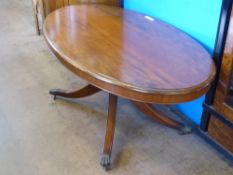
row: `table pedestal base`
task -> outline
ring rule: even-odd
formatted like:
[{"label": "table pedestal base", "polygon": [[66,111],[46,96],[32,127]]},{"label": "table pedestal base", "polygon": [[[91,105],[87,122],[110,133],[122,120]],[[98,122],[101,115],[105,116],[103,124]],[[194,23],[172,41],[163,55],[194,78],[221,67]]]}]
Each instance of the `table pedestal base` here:
[{"label": "table pedestal base", "polygon": [[[106,170],[109,168],[114,137],[115,126],[117,106],[117,96],[112,94],[109,94],[109,100],[108,115],[107,122],[105,139],[103,152],[103,156],[100,163],[102,167]],[[168,127],[179,130],[180,134],[187,134],[191,133],[192,129],[184,124],[165,116],[165,115],[160,112],[156,111],[151,104],[140,102],[130,100],[132,101],[132,102],[138,109],[157,122]],[[89,96],[101,91],[101,89],[91,85],[87,85],[87,86],[79,90],[70,92],[57,89],[53,90],[50,91],[50,94],[54,96],[54,100],[56,100],[58,96],[68,98],[81,98]]]}]

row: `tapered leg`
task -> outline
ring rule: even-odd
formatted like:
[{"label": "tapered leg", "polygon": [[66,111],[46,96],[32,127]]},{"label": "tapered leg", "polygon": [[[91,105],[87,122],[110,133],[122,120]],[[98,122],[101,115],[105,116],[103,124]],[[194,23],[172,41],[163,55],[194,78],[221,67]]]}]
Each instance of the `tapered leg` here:
[{"label": "tapered leg", "polygon": [[117,105],[117,96],[110,94],[109,95],[109,101],[108,116],[106,130],[105,140],[103,152],[103,156],[100,163],[103,168],[105,168],[105,170],[108,170],[110,163],[112,148],[114,136],[115,126],[116,113]]},{"label": "tapered leg", "polygon": [[68,98],[80,98],[89,96],[94,94],[102,90],[100,90],[100,89],[96,87],[91,85],[88,85],[83,88],[75,91],[73,91],[71,92],[57,89],[53,90],[50,90],[50,94],[53,95],[54,95],[54,100],[56,100],[57,96]]},{"label": "tapered leg", "polygon": [[182,134],[187,134],[192,132],[192,128],[185,125],[184,124],[174,120],[170,118],[165,116],[164,114],[160,112],[155,110],[152,105],[153,104],[149,104],[140,102],[132,101],[135,106],[141,111],[154,120],[162,124],[171,128],[178,129],[181,135]]}]

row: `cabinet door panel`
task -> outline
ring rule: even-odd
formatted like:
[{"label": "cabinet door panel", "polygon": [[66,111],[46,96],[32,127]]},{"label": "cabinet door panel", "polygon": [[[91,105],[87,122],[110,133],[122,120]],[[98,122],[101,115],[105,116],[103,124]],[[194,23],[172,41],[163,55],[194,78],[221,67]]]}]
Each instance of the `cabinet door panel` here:
[{"label": "cabinet door panel", "polygon": [[232,12],[228,33],[226,44],[224,52],[223,61],[222,61],[220,77],[217,88],[214,103],[214,108],[227,119],[233,122],[233,107],[230,102],[233,97],[233,92],[231,91],[233,84],[233,75],[232,77],[233,71],[233,23],[233,12]]},{"label": "cabinet door panel", "polygon": [[[228,33],[225,47],[224,54],[221,66],[220,75],[218,83],[216,92],[213,106],[216,111],[223,117],[227,120],[233,123],[233,106],[232,102],[233,98],[232,85],[233,87],[233,11],[232,13],[228,30]],[[224,147],[228,150],[233,153],[233,128],[232,128],[224,123],[214,116],[211,116],[208,128],[208,134]]]},{"label": "cabinet door panel", "polygon": [[214,138],[214,139],[228,150],[233,153],[233,129],[229,127],[216,118],[215,117],[211,117],[211,118],[208,131],[209,135]]}]

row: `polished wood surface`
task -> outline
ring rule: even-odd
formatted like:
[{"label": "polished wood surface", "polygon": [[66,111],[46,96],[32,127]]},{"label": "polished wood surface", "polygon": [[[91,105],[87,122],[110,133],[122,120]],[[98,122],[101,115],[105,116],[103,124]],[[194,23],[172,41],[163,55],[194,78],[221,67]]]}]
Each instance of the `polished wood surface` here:
[{"label": "polished wood surface", "polygon": [[110,161],[112,150],[113,143],[114,137],[115,127],[116,119],[117,105],[118,97],[114,95],[110,94],[109,95],[109,105],[108,114],[106,130],[104,146],[103,151],[103,156],[100,163],[106,170],[108,169],[110,165]]},{"label": "polished wood surface", "polygon": [[57,57],[67,68],[75,73],[82,78],[90,83],[86,88],[72,92],[67,92],[59,90],[51,91],[51,95],[71,98],[82,97],[93,94],[102,90],[109,92],[109,108],[103,154],[101,161],[101,165],[106,169],[109,167],[114,135],[117,100],[117,95],[131,100],[138,109],[156,121],[169,127],[177,129],[183,134],[187,134],[191,132],[191,128],[179,122],[165,116],[161,112],[157,112],[153,107],[151,103],[179,103],[192,100],[204,94],[208,89],[215,74],[215,66],[210,56],[203,47],[190,37],[181,31],[171,26],[156,19],[144,16],[135,12],[124,10],[117,7],[102,5],[77,5],[59,9],[49,15],[46,19],[44,27],[44,34],[50,48]]},{"label": "polished wood surface", "polygon": [[160,123],[171,128],[176,128],[174,129],[182,128],[183,126],[183,124],[179,122],[174,122],[172,119],[168,118],[164,118],[164,115],[161,113],[160,113],[154,109],[152,104],[148,104],[140,102],[132,101],[135,106],[141,111],[151,118],[159,123]]},{"label": "polished wood surface", "polygon": [[215,117],[211,117],[210,121],[209,126],[208,132],[211,137],[213,138],[224,147],[232,153],[233,153],[233,128],[231,128],[216,118]]},{"label": "polished wood surface", "polygon": [[184,135],[188,134],[192,132],[192,128],[186,125],[185,124],[175,120],[171,118],[162,112],[154,108],[153,104],[146,103],[134,101],[131,101],[136,107],[139,110],[147,116],[158,123],[162,124],[163,125],[171,128],[176,129],[179,131],[179,134]]},{"label": "polished wood surface", "polygon": [[99,88],[119,96],[138,101],[153,103],[179,103],[192,100],[201,96],[207,91],[212,80],[215,74],[215,66],[210,56],[204,48],[190,37],[181,31],[171,26],[156,19],[152,19],[131,11],[123,10],[119,8],[101,5],[79,5],[67,7],[57,10],[49,15],[46,19],[44,27],[44,33],[46,40],[54,53],[66,67],[93,85]]},{"label": "polished wood surface", "polygon": [[99,92],[100,91],[101,91],[100,89],[96,87],[91,85],[88,85],[86,86],[81,89],[73,91],[67,91],[56,89],[50,91],[50,94],[54,96],[55,101],[58,95],[59,96],[66,98],[81,98],[89,96]]}]

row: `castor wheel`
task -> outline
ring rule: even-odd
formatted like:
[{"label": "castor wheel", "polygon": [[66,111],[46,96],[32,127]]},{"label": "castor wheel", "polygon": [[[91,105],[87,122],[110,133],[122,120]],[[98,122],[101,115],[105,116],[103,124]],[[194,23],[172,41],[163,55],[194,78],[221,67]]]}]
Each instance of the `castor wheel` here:
[{"label": "castor wheel", "polygon": [[53,95],[53,99],[56,100],[57,98],[58,92],[61,91],[57,89],[53,89],[49,91],[49,94]]},{"label": "castor wheel", "polygon": [[180,135],[184,135],[191,134],[193,130],[190,126],[184,125],[184,126],[180,128],[179,133]]},{"label": "castor wheel", "polygon": [[100,164],[105,170],[105,171],[109,170],[110,164],[110,155],[106,154],[105,153],[102,157]]}]

